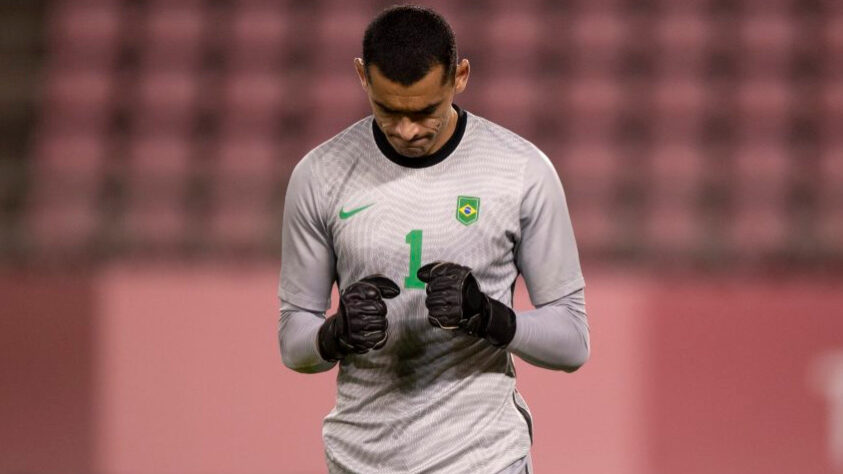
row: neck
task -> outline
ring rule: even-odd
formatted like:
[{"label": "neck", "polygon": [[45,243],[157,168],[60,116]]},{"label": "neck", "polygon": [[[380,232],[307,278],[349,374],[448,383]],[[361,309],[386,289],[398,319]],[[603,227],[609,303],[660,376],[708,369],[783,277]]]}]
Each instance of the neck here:
[{"label": "neck", "polygon": [[447,121],[444,127],[444,131],[439,136],[436,144],[431,149],[428,155],[435,153],[452,137],[456,129],[458,113],[452,104],[449,110]]}]

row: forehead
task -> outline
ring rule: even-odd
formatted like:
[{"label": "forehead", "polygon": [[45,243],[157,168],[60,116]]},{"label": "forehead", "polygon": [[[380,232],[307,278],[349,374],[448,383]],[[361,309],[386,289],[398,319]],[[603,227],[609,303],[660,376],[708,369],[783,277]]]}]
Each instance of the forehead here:
[{"label": "forehead", "polygon": [[373,99],[395,110],[407,109],[412,110],[422,108],[445,99],[453,86],[452,81],[443,81],[445,67],[439,64],[434,67],[421,79],[415,83],[408,86],[392,81],[385,77],[375,65],[369,66],[369,91]]}]

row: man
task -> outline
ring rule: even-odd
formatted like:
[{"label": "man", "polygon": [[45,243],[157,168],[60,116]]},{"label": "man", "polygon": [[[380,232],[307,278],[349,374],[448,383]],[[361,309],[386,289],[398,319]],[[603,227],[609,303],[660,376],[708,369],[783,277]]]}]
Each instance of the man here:
[{"label": "man", "polygon": [[[368,27],[363,39],[363,57],[355,60],[355,68],[374,113],[311,151],[295,168],[287,190],[282,236],[280,345],[285,365],[300,372],[322,372],[339,363],[336,406],[323,421],[323,439],[330,472],[377,473],[512,473],[531,472],[529,455],[532,423],[527,407],[516,390],[511,353],[540,367],[573,371],[587,361],[589,346],[582,277],[574,238],[561,184],[550,162],[535,146],[509,131],[453,105],[454,96],[467,88],[469,61],[457,59],[454,33],[443,18],[429,9],[405,5],[384,10]],[[517,274],[522,273],[536,309],[516,314],[510,307]],[[339,312],[326,318],[333,281],[340,287]]]}]

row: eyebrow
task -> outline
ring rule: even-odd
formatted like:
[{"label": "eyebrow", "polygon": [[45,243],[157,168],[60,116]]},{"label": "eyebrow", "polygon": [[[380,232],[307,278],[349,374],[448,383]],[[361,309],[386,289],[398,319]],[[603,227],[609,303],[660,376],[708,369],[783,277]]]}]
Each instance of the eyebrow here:
[{"label": "eyebrow", "polygon": [[443,101],[440,101],[429,105],[421,109],[410,110],[406,109],[401,110],[397,109],[393,109],[377,101],[373,101],[377,106],[385,112],[391,114],[423,115],[431,113],[437,109],[441,105]]}]

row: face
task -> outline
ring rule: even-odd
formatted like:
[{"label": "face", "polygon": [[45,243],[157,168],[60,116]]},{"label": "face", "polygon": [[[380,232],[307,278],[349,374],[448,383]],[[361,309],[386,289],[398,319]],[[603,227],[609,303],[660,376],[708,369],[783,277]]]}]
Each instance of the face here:
[{"label": "face", "polygon": [[368,78],[361,59],[357,58],[355,62],[356,69],[373,111],[374,118],[389,142],[398,153],[410,157],[419,157],[429,155],[438,150],[452,135],[456,127],[457,115],[452,106],[454,96],[464,90],[467,82],[469,69],[468,61],[464,59],[458,64],[455,79],[443,81],[445,67],[441,64],[436,66],[424,77],[410,86],[405,86],[387,79],[374,64],[370,66]]}]

